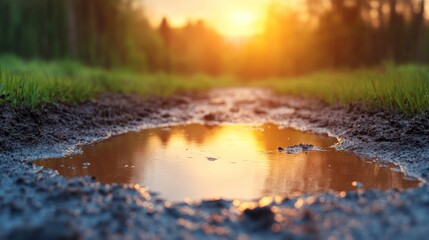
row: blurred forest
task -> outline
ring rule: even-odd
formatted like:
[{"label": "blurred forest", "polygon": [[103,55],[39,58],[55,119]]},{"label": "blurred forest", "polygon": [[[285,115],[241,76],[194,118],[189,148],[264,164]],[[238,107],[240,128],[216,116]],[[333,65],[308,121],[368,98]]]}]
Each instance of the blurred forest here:
[{"label": "blurred forest", "polygon": [[386,61],[397,63],[429,63],[429,25],[426,17],[425,0],[306,0],[306,5],[299,8],[294,8],[273,2],[267,13],[264,32],[238,44],[226,39],[202,21],[191,21],[183,27],[172,27],[166,18],[157,26],[151,26],[145,14],[145,10],[140,1],[134,0],[0,0],[0,54],[11,54],[27,59],[59,60],[68,59],[77,61],[86,65],[107,68],[124,68],[142,72],[164,72],[178,74],[206,73],[212,75],[235,75],[246,79],[253,78],[279,77],[304,74],[322,69],[339,69],[377,66]]}]

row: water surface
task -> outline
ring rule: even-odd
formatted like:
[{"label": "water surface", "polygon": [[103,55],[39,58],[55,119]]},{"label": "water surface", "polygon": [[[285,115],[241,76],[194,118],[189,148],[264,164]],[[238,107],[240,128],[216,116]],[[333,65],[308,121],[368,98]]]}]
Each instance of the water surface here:
[{"label": "water surface", "polygon": [[[376,188],[384,190],[391,188],[405,189],[418,186],[418,181],[407,178],[392,165],[371,162],[349,153],[334,150],[331,146],[336,143],[336,139],[321,135],[312,134],[291,129],[281,129],[275,125],[269,124],[257,127],[242,125],[208,126],[195,124],[193,125],[149,129],[136,133],[129,133],[111,138],[91,146],[83,146],[83,154],[70,157],[37,161],[38,165],[58,170],[60,174],[69,177],[88,175],[95,176],[98,181],[105,183],[130,183],[148,186],[152,191],[159,192],[162,197],[172,201],[188,198],[197,200],[215,197],[247,199],[253,199],[268,195],[290,195],[296,193],[315,193],[329,190],[344,191],[357,189],[351,183],[355,181],[362,183],[364,188]],[[301,143],[312,144],[326,150],[290,155],[276,151],[279,146],[284,147]]]}]

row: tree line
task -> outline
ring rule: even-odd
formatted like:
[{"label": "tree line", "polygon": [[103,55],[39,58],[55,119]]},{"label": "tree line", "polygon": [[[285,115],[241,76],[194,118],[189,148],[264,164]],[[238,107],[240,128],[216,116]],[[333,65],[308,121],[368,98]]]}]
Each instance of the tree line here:
[{"label": "tree line", "polygon": [[[429,63],[429,26],[425,17],[426,9],[426,0],[306,0],[307,4],[303,9],[296,10],[274,4],[270,7],[264,34],[251,40],[241,51],[242,59],[238,70],[239,75],[250,77],[280,76],[302,74],[321,69],[340,69],[378,66],[386,61],[398,64],[411,63]],[[248,59],[260,59],[253,62]]]},{"label": "tree line", "polygon": [[122,66],[143,70],[159,70],[162,66],[164,51],[163,42],[156,30],[152,28],[143,13],[141,4],[133,0],[4,0],[0,0],[0,53],[14,54],[24,58],[37,58],[49,60],[62,59],[72,59],[89,65],[109,68]]},{"label": "tree line", "polygon": [[337,69],[377,66],[386,61],[398,63],[429,63],[429,26],[425,17],[426,11],[426,0],[306,0],[306,4],[297,8],[282,5],[280,1],[271,5],[267,11],[265,31],[237,45],[226,39],[203,21],[192,21],[181,27],[172,27],[165,17],[158,26],[151,26],[144,12],[144,6],[137,0],[0,0],[0,54],[14,54],[27,59],[35,58],[49,60],[72,59],[88,65],[109,68],[118,67],[147,72],[164,72],[180,74],[204,73],[214,75],[231,74],[246,78],[258,78],[297,75],[328,68]]}]

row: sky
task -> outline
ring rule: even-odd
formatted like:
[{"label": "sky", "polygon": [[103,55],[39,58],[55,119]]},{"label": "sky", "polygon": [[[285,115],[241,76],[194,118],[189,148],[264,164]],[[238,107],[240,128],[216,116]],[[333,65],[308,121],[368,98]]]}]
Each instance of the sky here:
[{"label": "sky", "polygon": [[183,25],[190,20],[204,19],[208,24],[227,37],[247,37],[262,31],[263,25],[263,21],[266,10],[272,0],[143,0],[148,15],[152,23],[159,23],[163,16],[167,17],[173,26],[179,26]]},{"label": "sky", "polygon": [[[233,39],[249,37],[263,31],[265,15],[269,6],[274,2],[291,6],[302,6],[303,0],[141,0],[146,8],[147,15],[154,26],[158,25],[163,17],[167,17],[172,25],[176,27],[182,26],[188,22],[202,19],[209,25],[225,36]],[[427,3],[429,8],[429,1]]]}]

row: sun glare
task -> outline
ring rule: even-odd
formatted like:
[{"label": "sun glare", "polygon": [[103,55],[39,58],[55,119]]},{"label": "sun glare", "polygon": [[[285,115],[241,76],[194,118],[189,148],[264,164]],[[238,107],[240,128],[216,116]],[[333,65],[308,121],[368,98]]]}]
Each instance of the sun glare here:
[{"label": "sun glare", "polygon": [[181,27],[191,21],[203,20],[221,34],[227,38],[236,39],[246,38],[262,32],[263,28],[266,10],[271,0],[237,0],[233,1],[223,0],[178,0],[173,3],[169,0],[147,0],[145,1],[149,14],[149,18],[153,25],[157,26],[163,17],[167,17],[171,25],[175,27]]},{"label": "sun glare", "polygon": [[248,11],[234,11],[229,14],[229,16],[224,19],[217,27],[222,34],[228,37],[236,38],[245,37],[249,37],[255,34],[260,31],[260,22],[261,20],[257,13],[252,12]]}]

